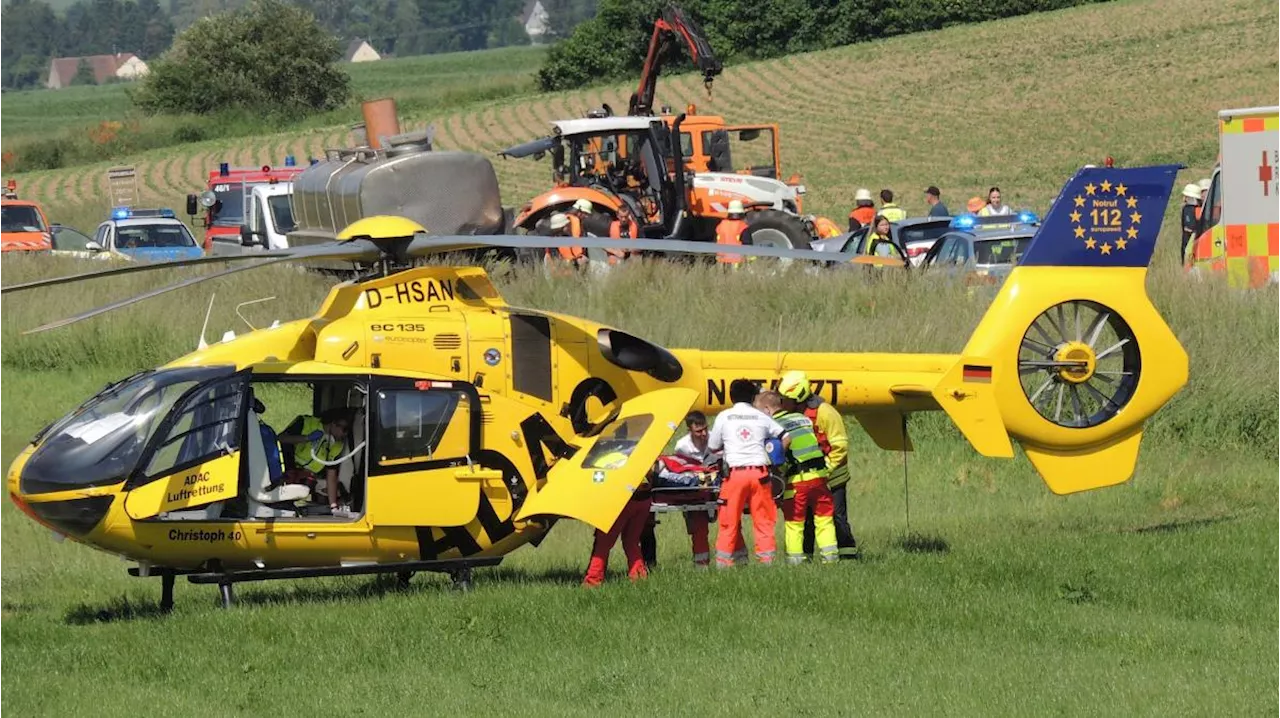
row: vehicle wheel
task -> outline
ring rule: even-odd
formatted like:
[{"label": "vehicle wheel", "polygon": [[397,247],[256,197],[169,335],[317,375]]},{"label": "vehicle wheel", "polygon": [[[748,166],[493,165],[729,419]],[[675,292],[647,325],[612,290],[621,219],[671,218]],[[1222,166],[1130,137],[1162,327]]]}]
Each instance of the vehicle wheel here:
[{"label": "vehicle wheel", "polygon": [[784,249],[809,249],[812,237],[799,217],[779,210],[765,210],[749,213],[747,217],[748,226],[742,235],[743,244],[757,246],[766,246]]}]

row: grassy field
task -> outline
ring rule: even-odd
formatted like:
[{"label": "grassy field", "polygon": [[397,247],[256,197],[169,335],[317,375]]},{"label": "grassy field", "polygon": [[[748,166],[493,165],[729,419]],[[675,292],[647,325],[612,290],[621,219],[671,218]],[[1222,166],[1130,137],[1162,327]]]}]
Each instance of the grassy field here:
[{"label": "grassy field", "polygon": [[[1148,291],[1191,357],[1191,382],[1148,426],[1136,477],[1122,487],[1070,497],[1051,496],[1025,459],[981,460],[938,415],[912,419],[908,528],[901,455],[878,451],[855,427],[850,511],[867,559],[852,565],[700,574],[687,565],[688,544],[678,520],[659,526],[660,570],[636,587],[615,572],[600,592],[578,589],[591,539],[582,525],[560,524],[539,549],[519,549],[499,569],[478,573],[475,593],[459,596],[441,580],[421,576],[405,591],[365,578],[245,586],[236,611],[215,609],[213,589],[179,584],[174,615],[157,616],[158,582],[127,578],[120,560],[70,543],[57,543],[7,501],[0,509],[0,578],[4,705],[24,715],[459,714],[498,711],[543,715],[655,714],[1274,715],[1277,710],[1278,423],[1280,419],[1280,294],[1232,292],[1219,281],[1189,282],[1176,266],[1176,234],[1166,224]],[[1000,182],[1015,203],[1043,207],[1073,167],[1111,153],[1120,164],[1179,160],[1198,179],[1216,156],[1213,114],[1222,107],[1275,103],[1275,4],[1228,0],[1207,20],[1202,4],[1126,1],[728,68],[708,107],[741,121],[780,121],[787,170],[804,173],[815,209],[842,216],[856,186],[918,188],[937,182],[953,207],[983,186]],[[791,273],[755,278],[750,287],[703,268],[627,267],[604,282],[550,280],[540,273],[494,268],[496,281],[510,303],[564,311],[617,325],[668,346],[744,349],[958,351],[991,298],[950,283]],[[164,279],[137,277],[6,297],[0,315],[0,460],[7,465],[35,432],[111,380],[194,349],[210,294],[217,294],[209,336],[242,329],[235,303],[274,294],[277,300],[245,310],[256,325],[311,313],[329,282],[293,269],[273,268],[226,278],[47,335],[22,337],[21,329],[159,285]],[[436,123],[447,146],[490,151],[544,131],[546,121],[606,101],[618,107],[629,88],[619,85],[560,95],[510,98],[438,113],[415,108],[408,124]],[[210,142],[134,158],[152,173],[151,198],[177,196],[225,151],[252,162],[337,139],[336,129],[256,138],[242,147]],[[54,212],[88,217],[97,177],[87,169],[26,175],[20,182],[49,196]],[[545,178],[545,164],[499,162],[507,204],[524,200]],[[5,257],[0,267],[5,283],[80,270],[73,262]],[[664,102],[705,101],[694,77],[659,85]],[[797,317],[777,333],[776,316]],[[923,209],[913,189],[905,205]]]},{"label": "grassy field", "polygon": [[[660,571],[636,588],[618,575],[596,594],[578,589],[590,535],[581,525],[561,525],[539,549],[520,549],[500,569],[482,572],[473,595],[456,595],[440,579],[420,578],[406,591],[366,578],[243,587],[236,611],[215,609],[213,590],[179,584],[176,614],[158,617],[156,583],[127,578],[122,562],[71,543],[57,543],[8,503],[3,506],[3,633],[5,705],[24,714],[58,714],[93,707],[94,713],[256,714],[267,704],[284,713],[470,712],[516,705],[534,715],[794,711],[804,714],[1263,714],[1276,709],[1277,379],[1266,367],[1277,354],[1277,292],[1233,293],[1217,282],[1191,284],[1171,268],[1152,273],[1152,296],[1192,356],[1192,384],[1150,423],[1137,477],[1125,487],[1065,498],[1050,495],[1025,460],[982,460],[936,415],[914,419],[907,522],[901,456],[878,451],[854,429],[852,516],[868,558],[855,565],[700,574],[687,565],[687,541],[677,521],[660,525]],[[734,316],[772,317],[784,303],[800,321],[785,325],[780,341],[792,349],[956,351],[989,299],[948,283],[789,274],[760,277],[750,290],[715,272],[650,265],[626,268],[607,283],[553,281],[536,272],[493,272],[508,301],[610,321],[670,346],[771,349],[779,339],[772,332],[744,333]],[[218,294],[210,335],[241,326],[232,311],[233,301],[274,293],[280,300],[249,310],[256,325],[305,313],[324,292],[326,280],[285,268],[218,280],[207,290],[169,297],[50,335],[20,338],[18,331],[46,319],[141,290],[157,280],[140,279],[8,300],[1,318],[3,431],[0,458],[9,462],[33,432],[109,380],[193,348],[209,292]],[[70,261],[50,266],[19,258],[2,263],[6,282],[70,271]],[[944,550],[920,551],[904,540],[909,530]],[[308,686],[280,705],[279,685]],[[68,679],[93,690],[64,691]],[[1233,322],[1214,319],[1228,306]]]}]

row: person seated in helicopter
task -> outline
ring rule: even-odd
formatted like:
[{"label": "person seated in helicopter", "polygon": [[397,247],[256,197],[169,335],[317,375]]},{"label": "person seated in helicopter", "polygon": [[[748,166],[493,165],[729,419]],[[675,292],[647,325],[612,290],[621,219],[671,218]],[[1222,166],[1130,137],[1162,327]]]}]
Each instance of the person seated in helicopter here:
[{"label": "person seated in helicopter", "polygon": [[[296,417],[278,438],[281,447],[292,447],[293,467],[284,472],[283,483],[308,485],[313,491],[313,497],[317,492],[327,498],[332,516],[349,519],[354,515],[348,503],[344,502],[338,476],[339,471],[338,460],[345,455],[346,439],[350,434],[351,424],[350,412],[343,407],[324,411],[319,417],[307,415]],[[324,478],[323,484],[319,479],[322,474]]]}]

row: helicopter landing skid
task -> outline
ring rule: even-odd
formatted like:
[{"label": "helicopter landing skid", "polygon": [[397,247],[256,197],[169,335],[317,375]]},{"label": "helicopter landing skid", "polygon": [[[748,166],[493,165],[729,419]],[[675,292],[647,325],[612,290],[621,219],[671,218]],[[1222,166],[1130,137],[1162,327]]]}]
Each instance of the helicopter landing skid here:
[{"label": "helicopter landing skid", "polygon": [[252,569],[216,572],[195,570],[152,568],[144,574],[137,568],[127,569],[130,576],[140,577],[145,575],[162,577],[161,611],[168,612],[173,608],[173,589],[177,575],[185,575],[191,584],[218,584],[220,603],[224,609],[234,606],[234,584],[242,582],[352,575],[395,574],[401,586],[407,585],[413,574],[418,571],[444,573],[449,575],[455,590],[467,592],[473,588],[472,570],[477,567],[495,566],[501,563],[503,557],[483,557],[481,558],[400,562],[384,564],[361,564],[345,566],[302,567],[272,569]]}]

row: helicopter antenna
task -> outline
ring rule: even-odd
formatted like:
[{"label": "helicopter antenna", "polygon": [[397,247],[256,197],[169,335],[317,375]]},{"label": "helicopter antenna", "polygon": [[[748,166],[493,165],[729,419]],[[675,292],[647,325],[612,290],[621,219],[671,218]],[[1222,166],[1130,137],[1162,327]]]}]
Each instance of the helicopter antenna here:
[{"label": "helicopter antenna", "polygon": [[251,331],[256,331],[256,328],[244,316],[240,311],[242,307],[269,301],[276,299],[276,296],[269,297],[243,302],[236,306],[235,311],[238,317],[248,326]]},{"label": "helicopter antenna", "polygon": [[902,413],[902,420],[901,424],[903,441],[901,455],[902,453],[904,484],[904,495],[906,526],[906,534],[909,541],[911,536],[910,521],[910,511],[909,492],[907,438],[908,430],[908,414]]},{"label": "helicopter antenna", "polygon": [[197,350],[202,350],[208,347],[208,343],[205,337],[212,310],[216,297],[216,293],[211,295],[210,303],[207,310],[197,347]]},{"label": "helicopter antenna", "polygon": [[783,328],[783,318],[780,314],[778,318],[778,339],[775,353],[777,358],[777,362],[775,371],[780,374],[782,370],[783,359],[782,348],[782,344],[783,336],[782,332]]}]

